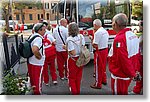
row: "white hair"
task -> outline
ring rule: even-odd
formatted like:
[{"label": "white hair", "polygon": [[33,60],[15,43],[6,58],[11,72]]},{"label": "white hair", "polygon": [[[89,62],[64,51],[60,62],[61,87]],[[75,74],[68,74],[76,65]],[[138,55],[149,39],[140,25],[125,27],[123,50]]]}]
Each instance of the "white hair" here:
[{"label": "white hair", "polygon": [[98,26],[102,26],[102,24],[101,20],[97,19],[96,18],[93,22],[93,26],[95,24]]},{"label": "white hair", "polygon": [[121,13],[117,14],[113,17],[113,19],[115,22],[116,23],[120,26],[126,26],[128,23],[128,17],[125,15],[127,14]]}]

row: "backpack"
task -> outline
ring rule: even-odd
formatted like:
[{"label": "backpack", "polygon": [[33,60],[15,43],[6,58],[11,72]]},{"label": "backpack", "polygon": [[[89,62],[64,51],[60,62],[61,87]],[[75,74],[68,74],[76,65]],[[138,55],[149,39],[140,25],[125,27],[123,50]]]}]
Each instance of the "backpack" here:
[{"label": "backpack", "polygon": [[89,64],[90,58],[90,53],[88,49],[84,46],[81,46],[81,49],[79,57],[77,61],[76,60],[76,65],[79,67],[86,65],[88,62]]},{"label": "backpack", "polygon": [[[81,44],[80,49],[80,53],[79,57],[76,62],[76,65],[79,67],[86,65],[90,60],[90,53],[88,49],[84,46],[82,44],[82,38],[80,35],[80,46]],[[72,42],[74,42],[76,44],[73,40]],[[72,57],[71,58],[74,60]]]},{"label": "backpack", "polygon": [[[31,44],[31,42],[37,37],[41,37],[38,35],[33,36],[30,40],[31,35],[27,40],[23,41],[25,42],[20,42],[19,49],[20,56],[22,56],[24,58],[28,58],[33,56],[34,55],[32,51]],[[41,49],[43,46],[43,45],[39,48]]]}]

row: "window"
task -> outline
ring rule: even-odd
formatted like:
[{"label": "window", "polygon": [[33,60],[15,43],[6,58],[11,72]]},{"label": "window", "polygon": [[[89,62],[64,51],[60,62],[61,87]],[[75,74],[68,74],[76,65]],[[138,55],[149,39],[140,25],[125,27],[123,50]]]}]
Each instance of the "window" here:
[{"label": "window", "polygon": [[47,20],[49,20],[49,13],[47,13]]},{"label": "window", "polygon": [[40,20],[40,14],[38,14],[38,20]]},{"label": "window", "polygon": [[49,9],[49,3],[45,3],[45,9]]},{"label": "window", "polygon": [[49,3],[47,3],[48,8],[49,10]]},{"label": "window", "polygon": [[41,14],[41,18],[43,19],[43,14]]},{"label": "window", "polygon": [[56,5],[58,4],[56,3],[51,3],[51,8],[52,10],[55,6]]},{"label": "window", "polygon": [[16,16],[16,20],[20,20],[20,17],[18,13]]},{"label": "window", "polygon": [[32,14],[29,14],[29,19],[32,20],[33,20]]}]

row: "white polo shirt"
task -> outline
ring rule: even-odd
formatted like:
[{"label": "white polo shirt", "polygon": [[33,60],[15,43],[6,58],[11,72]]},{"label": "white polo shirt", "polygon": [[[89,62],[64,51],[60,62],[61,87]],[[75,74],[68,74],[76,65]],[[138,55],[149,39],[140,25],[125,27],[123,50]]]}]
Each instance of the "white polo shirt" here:
[{"label": "white polo shirt", "polygon": [[80,35],[82,38],[82,45],[85,45],[85,40],[83,35],[82,34],[78,34],[78,35],[74,37],[70,36],[68,37],[66,42],[68,47],[68,51],[76,50],[74,51],[76,51],[76,55],[71,57],[75,57],[79,56],[80,52],[80,47],[81,49],[80,45],[81,47],[80,42]]},{"label": "white polo shirt", "polygon": [[[40,47],[43,45],[42,40],[41,38],[44,38],[40,34],[37,33],[32,34],[32,36],[30,38],[32,38],[33,36],[35,36],[35,35],[39,35],[40,37],[37,37],[31,42],[31,47],[36,46],[40,49],[39,51],[42,56],[42,58],[40,60],[35,57],[35,55],[34,55],[33,56],[29,58],[29,63],[33,65],[42,66],[44,65],[44,61],[45,61],[44,45],[43,48]],[[41,48],[41,49],[40,48]],[[43,51],[42,51],[43,50]],[[42,53],[43,52],[43,53]]]},{"label": "white polo shirt", "polygon": [[[58,32],[58,26],[54,29],[53,34],[53,36],[56,40],[56,51],[60,52],[63,51],[67,51],[63,49],[63,45],[64,45],[62,40],[61,39],[61,38]],[[66,43],[66,40],[68,36],[68,28],[66,28],[63,26],[59,26],[60,33],[65,43]]]},{"label": "white polo shirt", "polygon": [[102,27],[101,27],[95,32],[94,37],[93,43],[98,45],[98,49],[103,49],[108,47],[108,41],[109,35],[107,31]]}]

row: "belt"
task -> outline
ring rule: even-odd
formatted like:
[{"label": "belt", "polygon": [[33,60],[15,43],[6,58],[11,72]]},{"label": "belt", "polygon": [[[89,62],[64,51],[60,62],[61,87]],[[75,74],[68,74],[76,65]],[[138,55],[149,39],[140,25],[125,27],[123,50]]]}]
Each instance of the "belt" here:
[{"label": "belt", "polygon": [[101,51],[106,49],[108,48],[102,48],[104,49],[99,49],[99,51]]},{"label": "belt", "polygon": [[79,58],[79,56],[74,56],[76,57],[72,56],[70,57],[75,58]]}]

